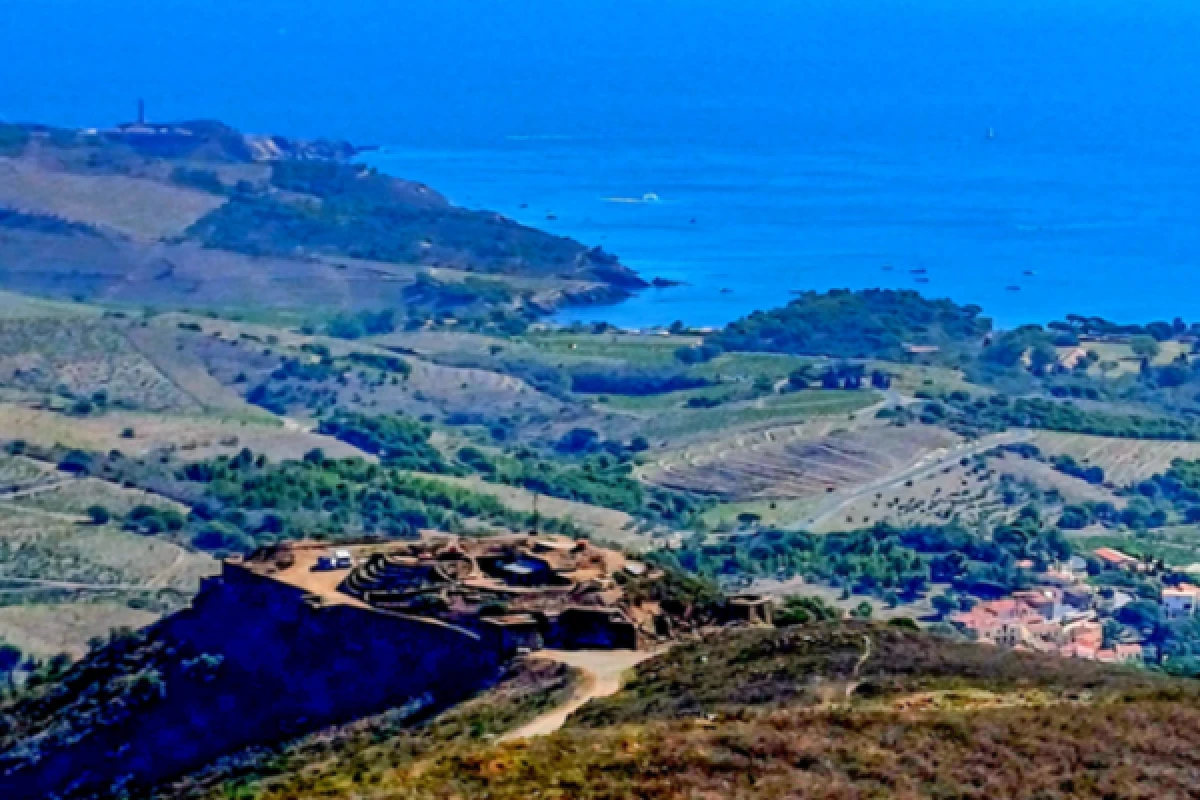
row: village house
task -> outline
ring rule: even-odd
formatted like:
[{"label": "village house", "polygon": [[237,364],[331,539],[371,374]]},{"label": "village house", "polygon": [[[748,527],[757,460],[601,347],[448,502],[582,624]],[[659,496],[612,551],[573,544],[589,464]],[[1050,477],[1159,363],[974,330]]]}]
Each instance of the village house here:
[{"label": "village house", "polygon": [[1100,547],[1093,551],[1094,555],[1110,567],[1134,571],[1140,569],[1141,562],[1136,558],[1113,548],[1105,547]]},{"label": "village house", "polygon": [[1124,642],[1105,649],[1104,627],[1093,611],[1081,611],[1061,603],[1066,593],[1056,587],[1041,587],[1034,590],[1018,592],[1008,598],[979,604],[970,611],[953,615],[950,622],[976,641],[1017,649],[1113,663],[1126,663],[1143,659],[1143,648],[1135,642]]},{"label": "village house", "polygon": [[1171,619],[1194,616],[1200,601],[1200,588],[1189,584],[1180,584],[1179,586],[1164,588],[1161,595],[1161,605],[1166,616]]}]

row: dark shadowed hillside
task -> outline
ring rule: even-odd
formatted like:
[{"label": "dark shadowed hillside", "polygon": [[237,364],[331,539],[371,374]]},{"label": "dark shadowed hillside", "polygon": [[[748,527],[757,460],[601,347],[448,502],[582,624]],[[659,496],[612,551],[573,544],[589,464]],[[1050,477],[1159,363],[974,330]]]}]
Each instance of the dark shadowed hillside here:
[{"label": "dark shadowed hillside", "polygon": [[1002,651],[992,647],[952,642],[900,627],[847,622],[729,633],[685,645],[641,665],[617,695],[584,706],[559,733],[497,745],[493,737],[563,698],[565,676],[536,663],[472,701],[416,728],[389,714],[315,734],[276,749],[249,751],[138,796],[204,798],[363,797],[447,798],[480,797],[663,798],[726,797],[1151,797],[1184,796],[1196,767],[1197,693],[1193,684],[1124,669]]}]

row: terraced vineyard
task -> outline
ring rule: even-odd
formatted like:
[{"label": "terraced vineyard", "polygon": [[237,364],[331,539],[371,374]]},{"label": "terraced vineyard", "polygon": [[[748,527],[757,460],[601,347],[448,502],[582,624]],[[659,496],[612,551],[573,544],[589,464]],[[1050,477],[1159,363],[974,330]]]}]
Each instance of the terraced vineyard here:
[{"label": "terraced vineyard", "polygon": [[731,501],[770,497],[793,498],[819,495],[842,488],[860,486],[908,466],[930,452],[954,446],[959,438],[945,431],[927,427],[900,428],[874,425],[848,430],[830,430],[830,423],[820,426],[800,426],[728,438],[708,447],[689,449],[647,471],[646,478],[664,487],[714,494]]},{"label": "terraced vineyard", "polygon": [[1107,481],[1117,486],[1126,486],[1167,470],[1175,459],[1200,460],[1200,442],[1153,441],[1124,439],[1049,432],[1037,432],[1032,441],[1048,455],[1068,454],[1085,466],[1098,466],[1104,469]]},{"label": "terraced vineyard", "polygon": [[[144,505],[165,510],[174,510],[186,514],[188,509],[180,504],[149,492],[138,489],[124,488],[108,482],[92,478],[70,479],[62,483],[46,486],[40,491],[27,490],[10,501],[16,506],[70,515],[85,515],[90,507],[96,505],[104,507],[112,514],[125,515],[137,506]],[[4,496],[0,494],[0,501],[4,501]]]},{"label": "terraced vineyard", "polygon": [[20,499],[0,504],[0,637],[20,647],[23,651],[44,658],[63,651],[77,656],[86,652],[88,640],[122,626],[141,627],[186,604],[197,589],[201,578],[215,573],[218,564],[210,556],[188,551],[162,537],[147,537],[110,526],[93,526],[69,513],[17,506]]},{"label": "terraced vineyard", "polygon": [[105,321],[83,317],[47,317],[39,319],[0,320],[0,385],[36,392],[64,394],[73,397],[90,398],[98,392],[105,393],[107,403],[158,411],[196,411],[199,405],[141,354],[116,326]]},{"label": "terraced vineyard", "polygon": [[649,437],[670,443],[720,435],[739,429],[748,430],[800,423],[817,418],[830,418],[839,417],[844,424],[847,417],[870,407],[879,400],[877,393],[866,391],[838,391],[801,392],[770,396],[746,403],[732,404],[709,409],[676,409],[666,414],[647,415],[640,423],[640,429]]}]

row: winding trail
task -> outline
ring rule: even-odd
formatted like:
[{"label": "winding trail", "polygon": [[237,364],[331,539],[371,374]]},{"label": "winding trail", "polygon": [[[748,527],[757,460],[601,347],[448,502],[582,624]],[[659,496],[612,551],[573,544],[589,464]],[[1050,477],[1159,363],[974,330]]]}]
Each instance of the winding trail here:
[{"label": "winding trail", "polygon": [[505,734],[499,741],[510,741],[548,735],[562,728],[571,714],[593,699],[611,696],[620,690],[624,673],[644,661],[665,651],[596,650],[577,651],[541,650],[533,654],[529,658],[551,661],[564,664],[582,672],[584,677],[567,702],[540,715],[519,728]]},{"label": "winding trail", "polygon": [[852,671],[850,680],[847,684],[845,691],[846,698],[849,699],[861,683],[858,679],[862,668],[865,664],[872,654],[872,638],[868,635],[864,633],[863,638],[864,648]]},{"label": "winding trail", "polygon": [[179,568],[183,566],[187,560],[188,552],[181,548],[179,548],[171,564],[166,567],[159,573],[150,579],[146,584],[146,588],[165,588],[169,580]]}]

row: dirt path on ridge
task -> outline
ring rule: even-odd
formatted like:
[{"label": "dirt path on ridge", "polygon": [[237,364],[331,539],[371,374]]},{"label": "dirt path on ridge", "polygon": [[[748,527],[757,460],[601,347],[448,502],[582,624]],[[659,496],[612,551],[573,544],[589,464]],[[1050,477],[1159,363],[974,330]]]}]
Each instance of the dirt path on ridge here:
[{"label": "dirt path on ridge", "polygon": [[531,658],[547,660],[565,664],[583,672],[583,679],[565,704],[542,714],[519,728],[505,734],[500,741],[509,741],[547,735],[561,729],[570,715],[593,699],[611,696],[621,689],[623,673],[663,651],[606,650],[602,651],[569,651],[543,650],[533,654]]}]

